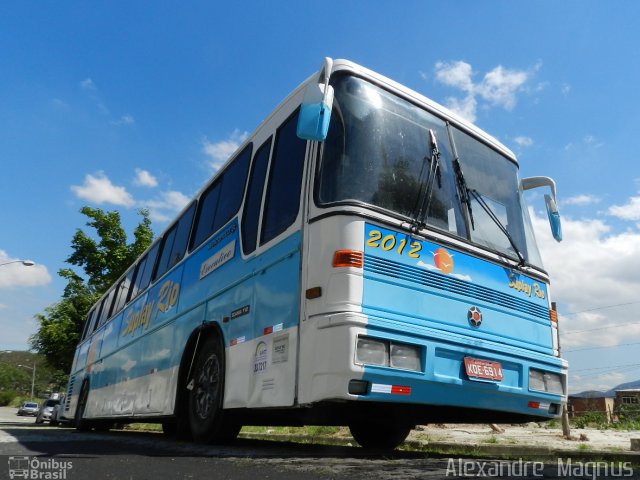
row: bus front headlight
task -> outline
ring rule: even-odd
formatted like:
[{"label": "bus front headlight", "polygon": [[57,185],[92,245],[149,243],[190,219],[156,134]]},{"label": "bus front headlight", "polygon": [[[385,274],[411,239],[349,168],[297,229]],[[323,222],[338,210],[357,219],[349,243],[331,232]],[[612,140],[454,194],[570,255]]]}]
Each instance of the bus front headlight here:
[{"label": "bus front headlight", "polygon": [[390,365],[395,368],[417,371],[421,371],[420,347],[403,344],[396,344],[392,343],[390,350]]},{"label": "bus front headlight", "polygon": [[356,359],[357,363],[376,365],[384,366],[388,366],[388,346],[387,342],[382,341],[367,337],[359,337],[357,342],[356,355]]}]

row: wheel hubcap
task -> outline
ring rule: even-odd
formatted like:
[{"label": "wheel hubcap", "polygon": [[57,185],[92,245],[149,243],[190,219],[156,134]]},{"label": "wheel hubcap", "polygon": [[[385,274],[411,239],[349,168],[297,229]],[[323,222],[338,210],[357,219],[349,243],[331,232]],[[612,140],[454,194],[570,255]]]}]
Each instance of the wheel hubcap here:
[{"label": "wheel hubcap", "polygon": [[211,355],[205,361],[200,369],[196,378],[194,391],[195,403],[195,409],[197,416],[204,420],[208,418],[215,409],[217,405],[219,381],[219,363],[216,355]]}]

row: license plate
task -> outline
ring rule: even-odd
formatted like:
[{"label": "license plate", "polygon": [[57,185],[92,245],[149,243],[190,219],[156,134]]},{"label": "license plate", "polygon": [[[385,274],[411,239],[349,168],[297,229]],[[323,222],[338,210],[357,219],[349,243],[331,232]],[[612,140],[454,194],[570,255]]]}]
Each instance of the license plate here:
[{"label": "license plate", "polygon": [[490,361],[465,357],[464,359],[465,369],[467,374],[470,379],[479,379],[497,381],[501,381],[503,378],[503,374],[500,362]]}]

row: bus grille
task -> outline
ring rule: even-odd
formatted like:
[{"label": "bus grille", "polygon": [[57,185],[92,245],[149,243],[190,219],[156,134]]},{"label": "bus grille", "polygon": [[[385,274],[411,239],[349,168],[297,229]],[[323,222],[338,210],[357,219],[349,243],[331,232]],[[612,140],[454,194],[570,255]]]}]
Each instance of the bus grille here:
[{"label": "bus grille", "polygon": [[364,271],[376,274],[399,279],[443,291],[497,305],[507,309],[519,311],[525,314],[548,320],[550,315],[548,309],[525,300],[456,278],[450,275],[446,275],[422,268],[405,265],[378,257],[370,255],[365,255],[364,262]]}]

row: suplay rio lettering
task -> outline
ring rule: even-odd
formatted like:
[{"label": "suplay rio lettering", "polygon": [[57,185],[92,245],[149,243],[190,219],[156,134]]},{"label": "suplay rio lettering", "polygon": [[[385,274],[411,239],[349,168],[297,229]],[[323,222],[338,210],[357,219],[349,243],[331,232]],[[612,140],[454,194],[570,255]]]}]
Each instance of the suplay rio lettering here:
[{"label": "suplay rio lettering", "polygon": [[154,300],[152,302],[145,304],[139,310],[132,309],[128,311],[125,320],[126,327],[122,331],[121,336],[125,336],[133,333],[140,329],[146,330],[149,326],[151,318],[151,314],[155,305]]},{"label": "suplay rio lettering", "polygon": [[544,290],[538,283],[534,282],[530,284],[522,280],[516,280],[514,275],[510,275],[510,281],[508,287],[525,294],[531,298],[532,294],[541,299],[545,299],[546,295]]}]

